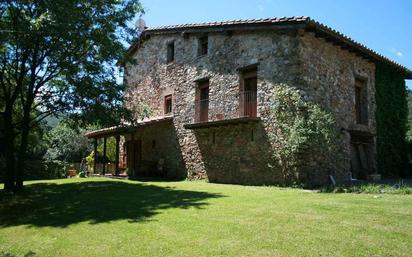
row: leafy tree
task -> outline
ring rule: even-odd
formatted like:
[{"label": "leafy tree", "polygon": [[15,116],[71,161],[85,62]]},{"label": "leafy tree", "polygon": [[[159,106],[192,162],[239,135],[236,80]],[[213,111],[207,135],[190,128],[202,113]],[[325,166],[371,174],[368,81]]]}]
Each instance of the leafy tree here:
[{"label": "leafy tree", "polygon": [[292,87],[282,84],[275,86],[273,98],[274,104],[270,114],[274,120],[274,125],[273,132],[269,135],[274,147],[273,155],[278,162],[282,172],[285,184],[297,182],[300,180],[296,175],[302,165],[302,154],[309,150],[311,154],[324,155],[333,154],[336,149],[336,141],[337,135],[335,121],[331,113],[324,110],[318,105],[307,100],[304,96],[302,92]]},{"label": "leafy tree", "polygon": [[116,64],[125,51],[125,43],[130,43],[137,33],[130,26],[130,22],[142,9],[138,0],[95,0],[91,1],[77,0],[5,0],[0,2],[0,81],[1,133],[4,140],[4,156],[6,165],[5,190],[18,192],[23,189],[23,174],[28,152],[27,151],[30,131],[46,117],[55,113],[63,113],[69,111],[73,113],[81,113],[95,119],[100,118],[110,124],[117,123],[122,112],[123,85],[116,82]]},{"label": "leafy tree", "polygon": [[49,146],[47,151],[45,155],[45,160],[57,160],[69,162],[76,162],[80,163],[82,159],[89,153],[93,150],[93,145],[89,141],[84,135],[87,131],[94,130],[98,128],[97,126],[89,126],[86,128],[73,128],[69,126],[66,122],[62,121],[47,134],[47,141],[49,142]]}]

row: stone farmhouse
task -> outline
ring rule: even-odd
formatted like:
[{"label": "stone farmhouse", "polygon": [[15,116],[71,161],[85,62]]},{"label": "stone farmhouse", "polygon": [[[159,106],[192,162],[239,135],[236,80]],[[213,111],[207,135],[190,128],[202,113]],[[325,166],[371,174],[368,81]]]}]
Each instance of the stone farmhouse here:
[{"label": "stone farmhouse", "polygon": [[[332,175],[335,180],[377,178],[376,160],[375,81],[375,64],[381,62],[392,66],[407,79],[411,79],[412,72],[336,31],[307,17],[292,17],[189,24],[151,28],[146,28],[128,51],[123,62],[127,87],[125,94],[125,105],[136,113],[135,123],[131,125],[124,124],[91,132],[86,135],[94,139],[97,146],[97,139],[115,136],[117,143],[116,175],[126,168],[130,176],[149,177],[161,176],[178,179],[191,178],[206,178],[211,182],[255,185],[283,183],[278,164],[274,162],[272,152],[276,150],[271,144],[270,137],[273,121],[269,115],[273,100],[273,89],[280,84],[286,84],[304,91],[309,98],[331,112],[335,118],[339,135],[339,155],[324,160],[309,151],[303,155],[306,165],[298,169],[299,180],[310,185],[329,184]],[[98,171],[95,163],[95,172],[107,173],[105,165]]]}]

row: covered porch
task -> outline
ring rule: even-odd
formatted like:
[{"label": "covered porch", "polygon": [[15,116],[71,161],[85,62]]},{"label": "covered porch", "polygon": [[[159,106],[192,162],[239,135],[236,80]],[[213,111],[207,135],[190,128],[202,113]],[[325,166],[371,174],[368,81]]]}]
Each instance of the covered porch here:
[{"label": "covered porch", "polygon": [[[151,125],[165,123],[174,119],[170,116],[147,118],[139,121],[132,125],[120,125],[97,130],[86,133],[85,136],[93,141],[94,150],[93,153],[93,166],[89,175],[105,176],[112,177],[126,177],[129,175],[135,176],[142,165],[142,139],[139,131],[146,129]],[[108,143],[111,137],[115,139],[115,157],[110,159],[108,157]],[[112,143],[112,149],[113,147],[113,140]]]}]

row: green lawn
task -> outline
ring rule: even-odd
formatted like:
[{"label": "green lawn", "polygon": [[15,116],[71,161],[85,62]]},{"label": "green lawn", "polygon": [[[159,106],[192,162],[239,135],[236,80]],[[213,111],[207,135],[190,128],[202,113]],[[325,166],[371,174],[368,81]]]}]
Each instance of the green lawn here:
[{"label": "green lawn", "polygon": [[285,189],[273,187],[257,187],[213,184],[202,182],[137,182],[99,178],[54,180],[31,182],[26,185],[27,192],[25,196],[11,197],[0,190],[0,251],[5,256],[23,256],[29,252],[33,256],[123,256],[316,256],[412,256],[412,195],[331,194],[307,192],[300,189]]}]

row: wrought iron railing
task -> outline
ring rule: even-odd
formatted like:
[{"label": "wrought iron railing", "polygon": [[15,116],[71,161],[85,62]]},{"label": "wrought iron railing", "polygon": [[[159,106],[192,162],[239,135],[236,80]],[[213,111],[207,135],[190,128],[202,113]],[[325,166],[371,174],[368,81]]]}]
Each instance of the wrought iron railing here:
[{"label": "wrought iron railing", "polygon": [[195,116],[194,121],[199,122],[214,121],[228,119],[243,117],[257,117],[257,96],[256,91],[242,91],[235,95],[220,95],[206,99],[197,100],[194,102]]}]

